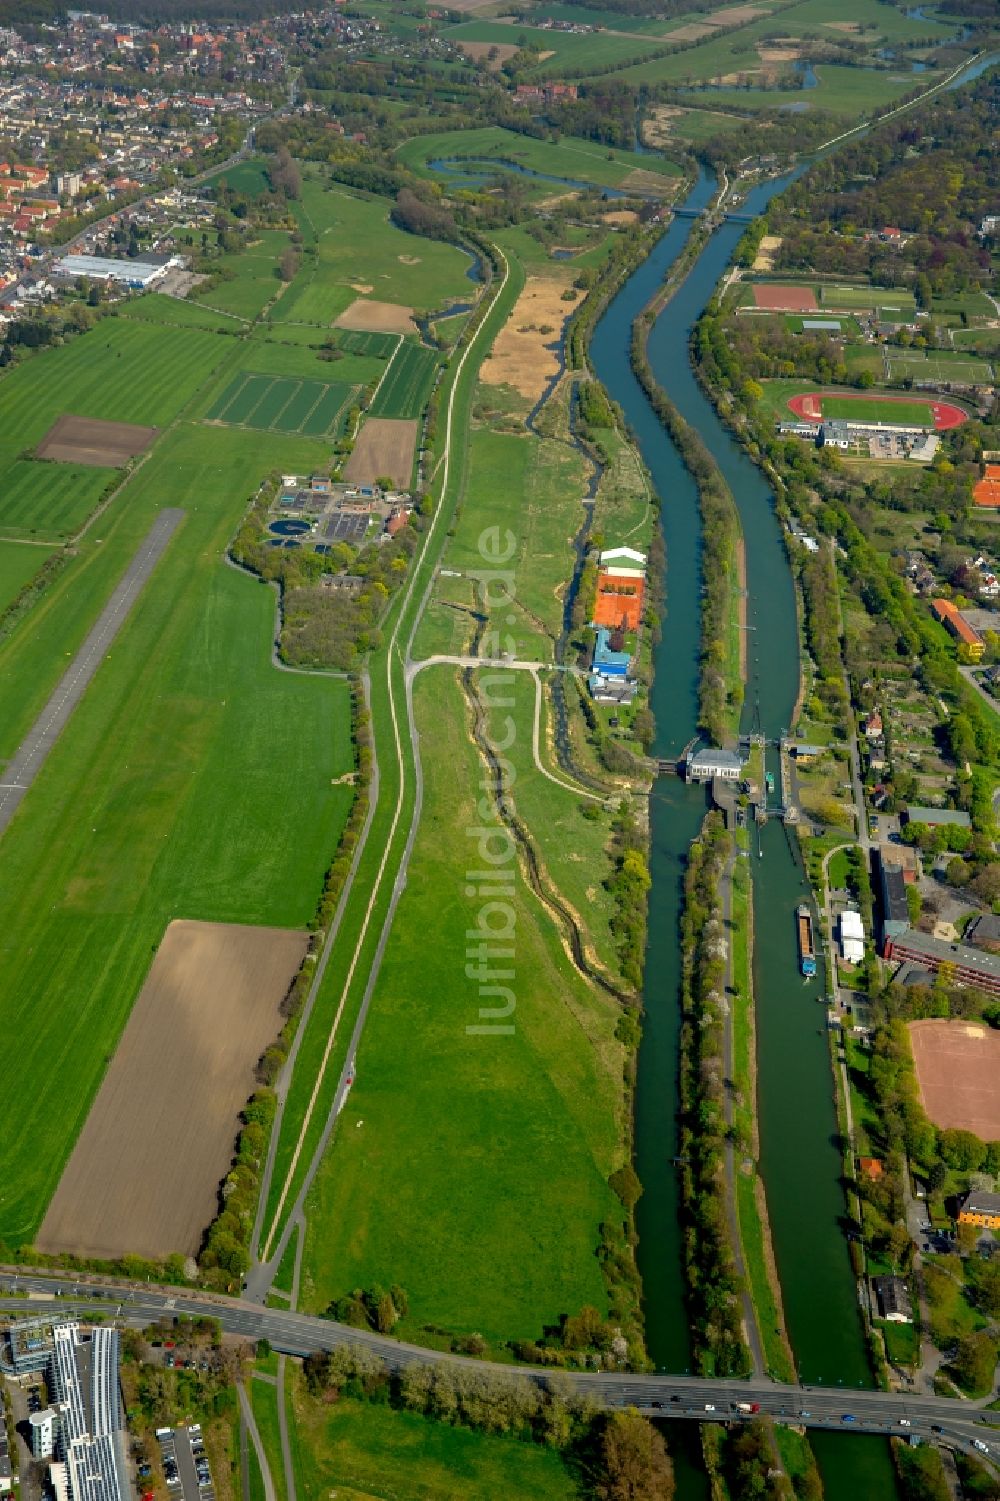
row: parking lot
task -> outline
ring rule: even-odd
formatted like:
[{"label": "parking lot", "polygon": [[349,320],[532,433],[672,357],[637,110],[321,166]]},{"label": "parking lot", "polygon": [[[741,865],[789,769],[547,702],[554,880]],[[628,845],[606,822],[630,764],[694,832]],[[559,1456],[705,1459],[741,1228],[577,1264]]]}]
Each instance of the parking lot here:
[{"label": "parking lot", "polygon": [[188,1428],[158,1429],[156,1434],[159,1445],[168,1494],[175,1501],[214,1501],[215,1495],[200,1425],[195,1424]]}]

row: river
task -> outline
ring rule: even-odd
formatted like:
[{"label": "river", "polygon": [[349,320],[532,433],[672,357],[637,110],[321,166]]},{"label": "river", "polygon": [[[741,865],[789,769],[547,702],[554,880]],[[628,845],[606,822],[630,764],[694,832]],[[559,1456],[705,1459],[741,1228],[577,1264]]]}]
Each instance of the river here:
[{"label": "river", "polygon": [[[797,851],[780,822],[768,824],[753,862],[760,1153],[789,1333],[801,1377],[808,1384],[870,1384],[861,1321],[842,1223],[846,1213],[821,984],[805,987],[799,975],[792,914],[807,890]],[[651,795],[651,897],[644,1022],[636,1095],[636,1168],[645,1190],[636,1210],[648,1349],[658,1368],[687,1370],[691,1351],[685,1314],[678,1180],[675,1168],[680,965],[678,926],[686,853],[706,811],[704,793],[673,778],[660,778]],[[727,434],[693,377],[687,338],[730,260],[744,225],[724,224],[714,233],[650,333],[649,356],[656,378],[717,459],[739,507],[747,554],[748,625],[752,628],[743,729],[759,727],[772,739],[789,725],[798,690],[798,640],[792,579],[768,482]],[[697,490],[629,368],[631,323],[656,290],[698,221],[677,218],[617,295],[595,328],[590,354],[593,369],[625,412],[659,495],[667,562],[662,639],[656,651],[652,707],[658,728],[653,754],[672,758],[696,730],[700,585],[700,527]],[[880,1440],[833,1435],[817,1444],[826,1494],[831,1501],[895,1495],[894,1476],[886,1444]],[[751,192],[741,212],[757,213],[792,179],[784,178]],[[709,201],[716,185],[703,174],[683,207],[696,210]],[[685,1461],[682,1498],[705,1495]]]}]

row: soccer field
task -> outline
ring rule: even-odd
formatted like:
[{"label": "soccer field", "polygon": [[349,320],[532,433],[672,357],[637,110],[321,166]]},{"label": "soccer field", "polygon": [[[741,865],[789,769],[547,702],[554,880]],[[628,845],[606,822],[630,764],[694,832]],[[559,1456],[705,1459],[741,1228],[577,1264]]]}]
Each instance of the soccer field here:
[{"label": "soccer field", "polygon": [[318,438],[331,438],[339,435],[349,406],[357,391],[354,386],[248,373],[236,377],[225,389],[206,415],[209,421]]},{"label": "soccer field", "polygon": [[945,351],[935,351],[925,355],[920,353],[892,354],[888,356],[889,375],[892,380],[930,381],[944,383],[955,382],[960,384],[979,385],[991,384],[993,377],[993,368],[988,361]]},{"label": "soccer field", "polygon": [[824,395],[822,399],[822,411],[824,418],[863,422],[908,425],[921,425],[933,429],[935,422],[931,400],[916,399],[912,401],[882,400],[878,398],[858,399],[851,397],[840,398]]}]

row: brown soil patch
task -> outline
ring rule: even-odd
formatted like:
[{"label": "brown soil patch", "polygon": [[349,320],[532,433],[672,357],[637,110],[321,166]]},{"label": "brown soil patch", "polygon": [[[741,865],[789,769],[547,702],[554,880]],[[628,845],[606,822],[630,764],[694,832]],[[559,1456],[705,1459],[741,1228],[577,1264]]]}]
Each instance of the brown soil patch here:
[{"label": "brown soil patch", "polygon": [[818,305],[811,287],[772,285],[754,285],[753,292],[756,307],[774,311],[804,312],[818,310]]},{"label": "brown soil patch", "polygon": [[418,333],[412,307],[383,302],[365,297],[356,300],[335,320],[333,326],[351,330],[405,333]]},{"label": "brown soil patch", "polygon": [[421,263],[421,258],[416,256],[405,254],[400,254],[397,258],[400,263],[410,266],[414,266]]},{"label": "brown soil patch", "polygon": [[459,49],[474,62],[487,61],[491,71],[498,71],[504,63],[517,54],[519,49],[516,44],[489,42],[458,41]]},{"label": "brown soil patch", "polygon": [[952,1020],[927,1019],[908,1023],[920,1098],[927,1116],[937,1127],[969,1130],[985,1141],[1000,1141],[1000,1032],[981,1024]]},{"label": "brown soil patch", "polygon": [[695,22],[686,24],[666,34],[662,39],[665,43],[697,41],[708,35],[712,34],[716,29],[715,25],[707,22]]},{"label": "brown soil patch", "polygon": [[601,215],[603,222],[614,225],[631,225],[637,222],[639,216],[635,211],[629,210],[618,210],[609,212]]},{"label": "brown soil patch", "polygon": [[750,4],[745,4],[726,8],[714,12],[710,18],[706,18],[714,28],[725,27],[751,21],[759,17],[770,14],[770,7],[763,7]]},{"label": "brown soil patch", "polygon": [[536,402],[559,371],[558,343],[568,318],[575,309],[576,302],[562,301],[562,295],[569,283],[569,277],[529,276],[508,320],[496,338],[490,354],[481,367],[480,379],[488,385],[509,385],[526,398]]},{"label": "brown soil patch", "polygon": [[802,49],[797,46],[784,46],[766,47],[760,46],[756,49],[763,64],[781,64],[798,60],[802,55]]},{"label": "brown soil patch", "polygon": [[358,281],[349,283],[352,289],[364,295],[370,294],[374,289],[373,284]]},{"label": "brown soil patch", "polygon": [[280,1030],[279,1007],[307,949],[307,935],[286,930],[181,920],[168,927],[100,1089],[47,1212],[37,1241],[40,1250],[111,1259],[130,1253],[156,1258],[175,1252],[193,1255],[217,1209],[218,1189],[231,1161],[240,1110],[254,1088],[255,1063]]},{"label": "brown soil patch", "polygon": [[619,185],[627,192],[659,194],[666,196],[672,196],[675,190],[675,182],[653,171],[644,169],[632,169]]},{"label": "brown soil patch", "polygon": [[418,421],[368,417],[362,427],[343,471],[343,478],[351,483],[370,484],[382,476],[391,477],[396,489],[406,490],[410,487],[414,454],[418,429]]},{"label": "brown soil patch", "polygon": [[860,23],[853,21],[842,21],[840,22],[830,22],[822,23],[825,27],[847,33],[857,33],[860,29]]},{"label": "brown soil patch", "polygon": [[642,138],[645,145],[656,146],[665,144],[670,138],[673,119],[684,115],[686,111],[680,107],[669,105],[653,106],[642,123]]},{"label": "brown soil patch", "polygon": [[741,84],[747,78],[755,78],[763,75],[764,70],[757,68],[748,68],[737,72],[733,72],[718,76],[714,82],[722,86],[732,86]]},{"label": "brown soil patch", "polygon": [[775,256],[782,242],[782,236],[764,235],[761,240],[757,254],[752,266],[753,271],[769,271],[773,268]]},{"label": "brown soil patch", "polygon": [[[495,8],[496,0],[448,0],[448,9],[460,13],[475,13]],[[506,17],[498,17],[497,20],[504,20]]]},{"label": "brown soil patch", "polygon": [[148,449],[158,434],[158,428],[67,415],[59,417],[35,450],[38,458],[101,467],[121,467],[130,459]]}]

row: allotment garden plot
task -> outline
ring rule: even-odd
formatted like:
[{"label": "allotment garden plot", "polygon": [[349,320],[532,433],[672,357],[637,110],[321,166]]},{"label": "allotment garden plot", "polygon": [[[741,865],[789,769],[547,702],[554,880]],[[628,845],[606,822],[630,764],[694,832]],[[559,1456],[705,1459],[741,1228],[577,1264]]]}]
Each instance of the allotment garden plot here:
[{"label": "allotment garden plot", "polygon": [[266,431],[281,432],[319,438],[335,438],[342,431],[347,413],[359,389],[354,386],[251,373],[245,373],[235,378],[225,389],[207,414],[208,420]]},{"label": "allotment garden plot", "polygon": [[253,1090],[256,1061],[281,1028],[279,1008],[308,947],[306,934],[271,928],[175,920],[169,926],[37,1237],[39,1249],[112,1259],[130,1253],[156,1258],[175,1252],[193,1255],[216,1212],[218,1187],[231,1162],[239,1112]]}]

